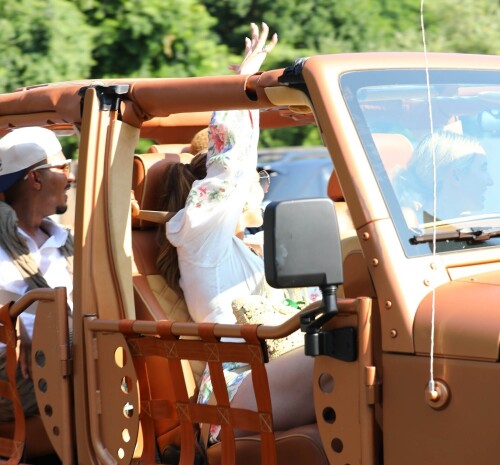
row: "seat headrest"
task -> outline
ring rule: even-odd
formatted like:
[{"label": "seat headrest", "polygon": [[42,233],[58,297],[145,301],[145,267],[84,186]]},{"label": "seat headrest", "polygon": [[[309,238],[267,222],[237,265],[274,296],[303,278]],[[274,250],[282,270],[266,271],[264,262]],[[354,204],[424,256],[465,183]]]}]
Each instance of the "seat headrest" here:
[{"label": "seat headrest", "polygon": [[[376,147],[379,153],[390,180],[398,167],[405,168],[411,157],[413,152],[413,148],[412,144],[408,138],[402,134],[390,133],[374,133],[372,136]],[[344,196],[335,170],[333,170],[328,185],[328,196],[335,201],[345,201]]]},{"label": "seat headrest", "polygon": [[154,144],[156,145],[151,145],[149,149],[148,148],[148,153],[159,153],[163,154],[170,153],[176,153],[189,152],[189,144]]},{"label": "seat headrest", "polygon": [[329,198],[336,202],[345,201],[344,196],[335,170],[333,170],[330,177],[327,188],[327,194]]},{"label": "seat headrest", "polygon": [[388,175],[389,179],[392,179],[395,169],[399,167],[405,168],[413,153],[413,146],[409,139],[404,135],[396,133],[375,133],[372,134],[374,142]]},{"label": "seat headrest", "polygon": [[[136,154],[134,158],[132,184],[132,188],[136,200],[141,210],[151,210],[156,211],[161,210],[161,197],[163,177],[167,164],[180,162],[185,163],[189,163],[193,157],[190,153],[160,153],[152,152],[144,154]],[[157,227],[157,224],[136,218],[132,218],[132,226],[138,228]]]}]

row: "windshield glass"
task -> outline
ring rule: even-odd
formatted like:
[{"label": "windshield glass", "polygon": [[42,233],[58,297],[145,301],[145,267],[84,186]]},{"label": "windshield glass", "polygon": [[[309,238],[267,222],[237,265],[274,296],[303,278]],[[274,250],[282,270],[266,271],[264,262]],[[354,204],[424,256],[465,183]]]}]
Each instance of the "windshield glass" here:
[{"label": "windshield glass", "polygon": [[[345,98],[407,255],[416,256],[431,253],[432,243],[427,239],[435,224],[440,232],[476,228],[483,230],[500,227],[500,73],[491,71],[442,70],[430,72],[430,90],[427,89],[425,72],[421,70],[383,70],[377,71],[348,73],[342,76],[341,83]],[[441,234],[437,250],[443,251],[500,245],[498,235],[475,234],[474,239],[465,234]],[[429,93],[431,98],[432,119],[429,114]]]}]

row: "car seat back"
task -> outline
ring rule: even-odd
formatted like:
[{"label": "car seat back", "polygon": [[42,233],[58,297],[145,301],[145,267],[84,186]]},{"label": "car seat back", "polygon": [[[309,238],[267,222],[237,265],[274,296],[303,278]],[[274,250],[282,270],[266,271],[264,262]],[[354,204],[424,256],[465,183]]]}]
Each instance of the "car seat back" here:
[{"label": "car seat back", "polygon": [[[135,217],[132,223],[133,279],[134,297],[137,319],[158,321],[167,320],[184,322],[191,321],[188,310],[183,297],[179,295],[167,285],[163,277],[159,274],[156,266],[161,232],[158,224]],[[192,157],[188,154],[152,152],[135,155],[133,168],[132,187],[133,194],[140,210],[160,211],[160,200],[163,175],[168,164],[179,162],[189,162]],[[148,358],[146,369],[155,375],[150,377],[151,396],[159,398],[166,397],[173,400],[174,396],[171,383],[168,378],[168,361],[157,357]],[[162,419],[154,421],[158,445],[161,450],[168,445],[180,442],[179,420],[175,417],[170,420]],[[194,396],[198,387],[192,367],[188,362],[182,362],[183,373],[189,395]],[[199,377],[205,366],[198,363],[195,367]]]},{"label": "car seat back", "polygon": [[405,168],[411,157],[413,152],[413,146],[409,139],[404,135],[397,133],[374,133],[372,136],[389,178],[391,180],[398,168]]}]

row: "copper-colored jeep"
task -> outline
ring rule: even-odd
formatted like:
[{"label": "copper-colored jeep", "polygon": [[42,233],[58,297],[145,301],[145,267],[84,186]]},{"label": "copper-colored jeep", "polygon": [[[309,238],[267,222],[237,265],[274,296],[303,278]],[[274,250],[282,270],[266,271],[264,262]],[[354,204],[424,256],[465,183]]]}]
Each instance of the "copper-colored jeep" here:
[{"label": "copper-colored jeep", "polygon": [[[180,460],[185,465],[204,458],[210,463],[442,465],[497,464],[500,451],[495,415],[500,411],[499,327],[500,323],[500,57],[450,54],[393,53],[324,55],[298,60],[293,66],[250,76],[218,76],[197,78],[133,79],[55,83],[0,95],[0,136],[13,128],[38,125],[50,128],[61,136],[75,134],[80,138],[74,224],[75,241],[73,330],[68,331],[65,289],[33,291],[1,309],[0,339],[14,347],[14,319],[34,301],[39,301],[33,340],[34,383],[41,417],[25,419],[19,409],[13,424],[0,423],[0,457],[10,464],[32,461],[24,452],[47,435],[63,465],[150,463]],[[190,321],[184,301],[168,288],[156,269],[158,223],[167,220],[158,205],[161,172],[167,162],[184,161],[191,136],[207,125],[212,110],[260,108],[262,129],[315,125],[336,167],[329,182],[329,198],[271,203],[265,211],[265,259],[267,280],[273,287],[318,286],[323,290],[323,303],[305,308],[281,325],[198,325]],[[314,399],[317,423],[292,431],[273,432],[265,372],[266,350],[261,341],[284,337],[299,328],[304,332],[304,356],[315,357]],[[259,411],[234,411],[219,391],[218,404],[199,406],[194,401],[200,369],[208,362],[216,378],[223,360],[245,361],[252,364]],[[444,132],[475,139],[485,150],[455,163],[453,147],[445,154],[436,143],[424,154],[421,141]],[[222,442],[205,449],[199,444],[199,423],[221,423]],[[145,154],[137,151],[140,137],[155,141]],[[254,433],[234,440],[232,428],[247,428]],[[224,336],[245,337],[245,345],[220,341]],[[2,384],[2,390],[16,396],[15,386]],[[9,362],[16,363],[14,350]]]}]

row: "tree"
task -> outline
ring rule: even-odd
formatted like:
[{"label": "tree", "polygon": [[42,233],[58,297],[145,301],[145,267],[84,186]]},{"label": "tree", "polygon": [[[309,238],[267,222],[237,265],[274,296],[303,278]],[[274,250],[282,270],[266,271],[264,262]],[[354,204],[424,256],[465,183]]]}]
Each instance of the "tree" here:
[{"label": "tree", "polygon": [[[201,0],[211,14],[219,19],[215,29],[224,43],[228,44],[232,53],[239,53],[241,37],[248,31],[248,21],[266,21],[272,30],[279,33],[280,43],[264,66],[273,67],[289,66],[297,57],[305,57],[315,54],[374,51],[423,51],[420,11],[420,0],[304,0],[293,2],[286,0],[241,0],[237,2],[230,0]],[[424,17],[426,26],[428,50],[439,51],[474,53],[498,53],[500,49],[500,36],[497,31],[500,18],[499,2],[490,0],[463,0],[459,3],[452,0],[428,0],[424,5]],[[286,145],[301,144],[305,141],[318,142],[317,133],[298,129],[291,136],[277,131],[272,135],[264,134],[261,139],[265,144],[274,145],[282,143]]]},{"label": "tree", "polygon": [[106,77],[174,77],[208,75],[218,73],[229,65],[227,48],[212,29],[216,21],[197,0],[185,0],[181,2],[174,0],[109,0],[105,2],[89,0],[80,2],[88,21],[99,33],[96,37],[93,54],[95,64],[91,73],[93,78]]},{"label": "tree", "polygon": [[[243,48],[243,37],[249,33],[249,22],[265,21],[280,35],[280,44],[265,62],[264,69],[285,67],[293,64],[296,58],[329,53],[371,51],[423,50],[419,0],[272,0],[105,0],[0,0],[0,92],[9,91],[19,87],[41,83],[86,78],[129,77],[175,77],[208,75],[228,72],[228,64],[239,62]],[[500,36],[497,32],[500,16],[499,0],[426,0],[424,12],[428,50],[473,53],[498,53],[500,49]],[[297,128],[290,132],[275,131],[274,135],[263,134],[262,140],[265,145],[319,143],[318,133]]]},{"label": "tree", "polygon": [[496,0],[464,0],[457,2],[450,0],[441,0],[437,2],[430,2],[426,8],[429,14],[426,23],[428,47],[429,51],[492,54],[500,54],[500,36],[498,29],[500,22],[500,2]]},{"label": "tree", "polygon": [[88,75],[92,62],[91,54],[93,30],[86,24],[84,16],[71,1],[61,0],[18,0],[14,2],[6,0],[0,0],[0,91],[5,92],[23,86],[65,80],[78,79]]}]

